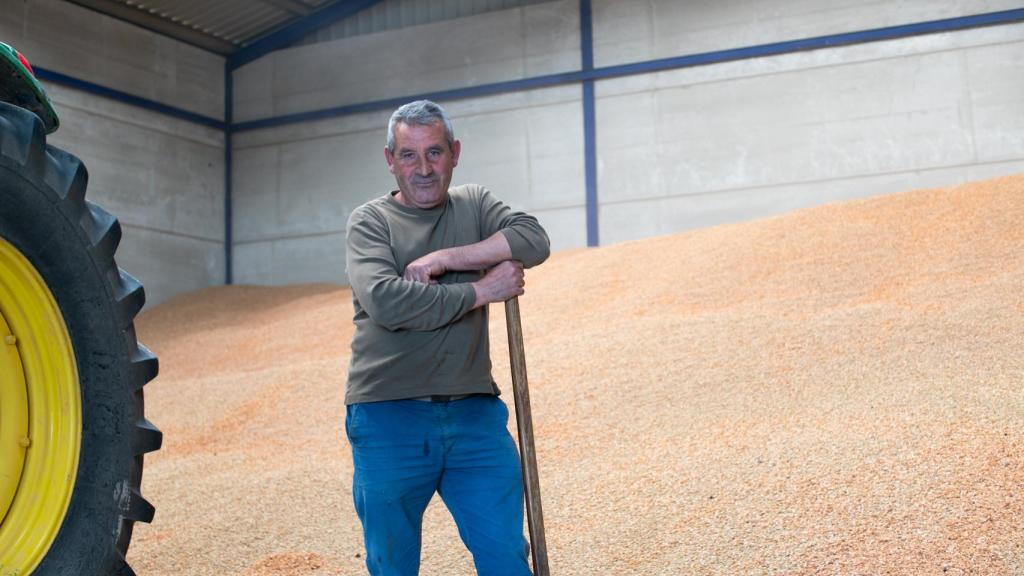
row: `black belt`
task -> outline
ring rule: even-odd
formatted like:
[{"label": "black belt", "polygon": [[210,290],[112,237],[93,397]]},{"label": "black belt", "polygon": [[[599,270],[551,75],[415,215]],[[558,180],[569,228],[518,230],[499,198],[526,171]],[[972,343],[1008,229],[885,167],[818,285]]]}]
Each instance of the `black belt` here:
[{"label": "black belt", "polygon": [[465,399],[473,396],[482,395],[480,394],[457,394],[453,395],[433,395],[413,398],[413,400],[436,403],[445,403]]}]

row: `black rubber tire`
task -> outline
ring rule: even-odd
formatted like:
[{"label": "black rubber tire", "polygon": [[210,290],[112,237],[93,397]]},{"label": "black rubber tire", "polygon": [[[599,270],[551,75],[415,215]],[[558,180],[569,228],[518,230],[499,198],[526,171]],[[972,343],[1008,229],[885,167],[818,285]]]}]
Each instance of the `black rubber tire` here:
[{"label": "black rubber tire", "polygon": [[33,113],[0,102],[0,235],[22,253],[41,275],[60,308],[71,339],[77,363],[82,403],[82,429],[79,466],[69,508],[56,538],[35,574],[45,576],[99,576],[135,574],[124,560],[135,521],[151,522],[155,510],[140,494],[144,454],[159,449],[163,434],[144,418],[142,386],[157,375],[157,358],[137,341],[133,321],[145,302],[142,284],[118,268],[113,257],[121,237],[120,225],[112,215],[84,199],[88,173],[79,158],[47,145],[42,123]]}]

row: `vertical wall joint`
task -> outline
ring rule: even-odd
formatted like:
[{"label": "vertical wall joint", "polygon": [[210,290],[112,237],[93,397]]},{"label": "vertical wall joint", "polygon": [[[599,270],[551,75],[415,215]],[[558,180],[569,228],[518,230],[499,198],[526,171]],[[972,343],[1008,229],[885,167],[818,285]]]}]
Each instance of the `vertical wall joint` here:
[{"label": "vertical wall joint", "polygon": [[233,254],[232,207],[232,135],[233,113],[233,76],[231,67],[226,61],[224,80],[224,118],[225,122],[224,135],[224,235],[225,261],[225,284],[230,286],[233,282],[233,265],[232,258]]}]

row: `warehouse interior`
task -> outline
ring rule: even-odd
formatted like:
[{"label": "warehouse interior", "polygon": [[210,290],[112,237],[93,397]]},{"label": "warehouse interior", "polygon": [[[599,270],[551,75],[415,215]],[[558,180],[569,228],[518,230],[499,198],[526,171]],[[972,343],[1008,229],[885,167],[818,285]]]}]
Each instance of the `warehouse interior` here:
[{"label": "warehouse interior", "polygon": [[368,1],[236,0],[215,3],[114,0],[11,0],[0,16],[0,37],[29,57],[64,120],[51,142],[81,157],[90,171],[89,197],[118,215],[125,233],[117,261],[145,284],[150,304],[223,283],[271,285],[312,282],[345,282],[344,245],[346,218],[354,207],[394,187],[383,159],[384,126],[393,107],[420,96],[435,98],[450,110],[465,153],[454,183],[481,182],[512,205],[538,215],[556,250],[616,243],[771,215],[838,200],[978,180],[1024,171],[1024,23],[1024,11],[1013,1],[963,0],[952,2],[700,2],[581,0]]},{"label": "warehouse interior", "polygon": [[[54,575],[343,576],[374,569],[359,505],[359,417],[345,394],[357,387],[362,281],[346,285],[346,225],[356,207],[397,188],[384,157],[387,118],[399,104],[428,97],[447,107],[462,149],[452,184],[480,183],[512,207],[535,215],[551,239],[551,255],[527,272],[522,297],[473,302],[479,337],[453,342],[416,365],[400,403],[443,413],[467,398],[422,382],[465,350],[486,351],[496,427],[521,453],[530,562],[536,576],[637,575],[1024,574],[1024,145],[1024,5],[1006,0],[682,0],[0,0],[0,39],[28,57],[60,116],[60,127],[13,91],[0,108],[0,573]],[[419,549],[422,574],[470,575],[480,568],[441,488],[427,498]],[[31,78],[18,54],[2,49],[8,87]],[[407,344],[380,365],[393,369],[409,356],[416,327],[385,330]],[[415,457],[449,458],[449,447],[407,438]],[[376,276],[408,288],[390,272]]]}]

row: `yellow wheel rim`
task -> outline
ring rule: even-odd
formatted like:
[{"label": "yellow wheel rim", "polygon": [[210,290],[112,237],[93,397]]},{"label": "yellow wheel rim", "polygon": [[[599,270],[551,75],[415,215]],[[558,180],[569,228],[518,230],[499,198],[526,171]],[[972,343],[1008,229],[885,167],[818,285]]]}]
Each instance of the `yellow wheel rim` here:
[{"label": "yellow wheel rim", "polygon": [[0,454],[0,522],[5,517],[16,492],[23,468],[26,444],[28,444],[28,401],[23,369],[16,345],[16,339],[0,313],[0,446],[5,447]]},{"label": "yellow wheel rim", "polygon": [[29,574],[36,568],[53,544],[69,506],[79,460],[82,424],[80,392],[74,352],[62,314],[44,281],[29,261],[12,245],[0,237],[0,576]]}]

